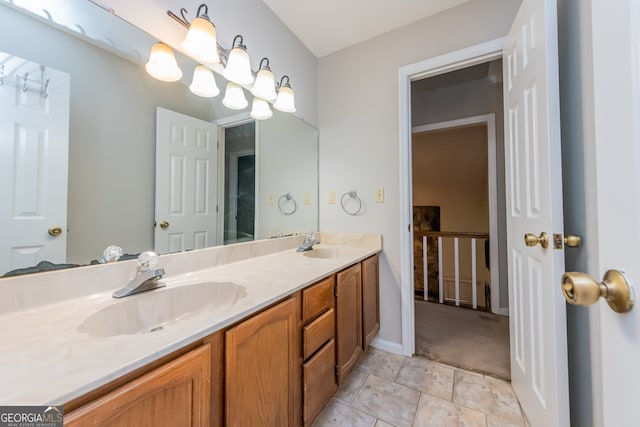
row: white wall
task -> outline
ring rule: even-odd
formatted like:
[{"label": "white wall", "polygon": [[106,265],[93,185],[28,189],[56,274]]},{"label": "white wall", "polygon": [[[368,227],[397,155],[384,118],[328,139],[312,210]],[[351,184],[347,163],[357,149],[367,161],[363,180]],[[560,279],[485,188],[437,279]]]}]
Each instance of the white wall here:
[{"label": "white wall", "polygon": [[[379,337],[392,345],[401,343],[400,266],[400,232],[406,228],[409,219],[400,219],[399,187],[398,68],[436,56],[504,36],[508,31],[519,5],[519,1],[505,0],[474,0],[466,4],[333,54],[320,59],[318,65],[318,93],[322,94],[319,98],[318,116],[320,127],[320,230],[332,231],[373,232],[382,233],[384,252],[380,262],[381,326]],[[342,212],[338,204],[328,205],[326,201],[328,192],[335,189],[338,195],[352,188],[357,189],[365,206],[361,215],[351,217]],[[374,203],[375,188],[385,187],[385,202],[381,204]]]},{"label": "white wall", "polygon": [[[256,70],[262,57],[269,57],[272,70],[278,79],[285,74],[289,76],[295,93],[297,111],[295,115],[317,127],[318,123],[317,106],[317,59],[261,0],[208,1],[208,15],[216,27],[218,42],[225,48],[230,48],[235,35],[241,34],[251,58],[252,68]],[[179,15],[180,8],[185,8],[189,11],[188,18],[194,17],[201,0],[167,0],[160,2],[152,0],[106,0],[99,2],[113,8],[117,15],[130,22],[178,50],[180,45],[186,34],[186,29],[166,15],[168,9]]]}]

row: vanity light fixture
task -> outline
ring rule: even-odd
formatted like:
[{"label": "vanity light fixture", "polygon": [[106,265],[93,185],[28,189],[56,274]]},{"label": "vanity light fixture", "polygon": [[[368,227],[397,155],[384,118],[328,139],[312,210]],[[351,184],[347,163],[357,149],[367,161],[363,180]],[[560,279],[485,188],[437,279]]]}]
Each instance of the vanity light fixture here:
[{"label": "vanity light fixture", "polygon": [[223,76],[232,82],[242,85],[251,85],[254,81],[254,77],[251,68],[250,59],[245,46],[241,35],[236,35],[233,40],[232,46],[233,46],[228,56],[226,66],[223,72]]},{"label": "vanity light fixture", "polygon": [[[233,84],[228,84],[223,101],[224,105],[232,109],[244,109],[248,104],[241,87],[249,88],[252,84],[251,92],[255,96],[252,110],[253,114],[262,117],[273,114],[269,107],[268,103],[273,102],[276,109],[283,112],[295,112],[294,94],[288,76],[283,76],[278,85],[271,70],[268,58],[263,58],[260,62],[258,71],[254,72],[251,68],[251,62],[242,35],[236,35],[233,40],[231,49],[226,49],[217,43],[216,30],[208,15],[208,7],[202,3],[198,8],[195,19],[190,23],[186,16],[188,12],[185,8],[180,8],[180,17],[170,10],[166,11],[169,16],[188,30],[187,35],[181,46],[187,54],[205,64],[221,63],[225,67],[221,74]],[[194,71],[194,82],[192,86],[200,86],[195,83],[196,75]]]},{"label": "vanity light fixture", "polygon": [[175,56],[171,48],[162,42],[159,42],[152,46],[149,59],[145,66],[145,70],[153,77],[159,80],[167,82],[174,82],[180,80],[182,73],[181,69],[178,67]]},{"label": "vanity light fixture", "polygon": [[216,97],[220,92],[219,88],[217,87],[213,73],[210,69],[202,65],[198,65],[194,70],[193,79],[191,84],[189,87],[190,91],[196,95],[203,97]]},{"label": "vanity light fixture", "polygon": [[275,88],[276,84],[274,75],[269,66],[269,59],[265,57],[260,61],[259,68],[253,87],[251,90],[252,94],[257,97],[271,102],[275,100],[277,96]]},{"label": "vanity light fixture", "polygon": [[181,46],[187,54],[189,54],[199,61],[205,63],[220,63],[217,46],[216,31],[215,27],[208,17],[208,9],[206,4],[201,4],[198,9],[196,17],[189,26],[189,30]]},{"label": "vanity light fixture", "polygon": [[253,98],[252,109],[249,115],[253,118],[257,120],[264,120],[272,117],[273,113],[269,107],[269,103],[265,100],[261,98],[255,97]]},{"label": "vanity light fixture", "polygon": [[248,102],[245,97],[243,88],[237,84],[232,82],[229,82],[226,87],[225,96],[222,101],[223,105],[228,108],[236,110],[243,109],[248,106]]},{"label": "vanity light fixture", "polygon": [[[274,104],[274,108],[280,111],[285,112],[292,113],[296,111],[295,107],[294,98],[294,93],[290,85],[289,77],[285,75],[281,79],[278,85],[278,92],[277,97]],[[286,78],[286,83],[283,82]]]}]

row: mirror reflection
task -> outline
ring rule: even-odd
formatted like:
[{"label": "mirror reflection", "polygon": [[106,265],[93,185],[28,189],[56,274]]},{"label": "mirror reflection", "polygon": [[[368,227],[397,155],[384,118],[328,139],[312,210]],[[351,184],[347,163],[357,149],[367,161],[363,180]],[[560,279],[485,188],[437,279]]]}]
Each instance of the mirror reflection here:
[{"label": "mirror reflection", "polygon": [[[257,122],[249,119],[248,109],[240,114],[222,107],[220,98],[201,98],[189,92],[186,79],[180,83],[164,83],[151,78],[144,70],[145,58],[133,47],[128,50],[117,42],[103,43],[53,24],[6,3],[0,3],[0,66],[4,65],[0,98],[0,162],[3,208],[0,212],[0,233],[6,238],[0,251],[0,274],[14,269],[33,266],[43,259],[55,264],[86,264],[101,257],[104,248],[117,244],[129,255],[156,247],[157,234],[164,219],[157,216],[157,194],[170,194],[170,188],[156,188],[156,116],[158,107],[219,126],[215,141],[217,163],[207,181],[214,191],[211,197],[215,235],[190,245],[173,244],[166,251],[181,250],[317,230],[317,130],[294,116],[276,111],[271,119]],[[89,22],[113,22],[129,39],[147,40],[147,49],[157,41],[116,17],[87,2],[94,18],[82,15]],[[294,215],[283,215],[278,208],[278,199],[288,192],[294,195],[297,209]],[[197,64],[181,55],[176,56],[189,80]],[[39,117],[40,124],[19,115],[27,110]],[[29,85],[38,89],[25,91],[19,86],[26,73]],[[49,79],[46,97],[38,88]],[[85,25],[79,30],[86,35],[96,33]],[[220,75],[215,75],[220,88],[226,83]],[[59,208],[57,213],[50,213],[55,204]]]}]

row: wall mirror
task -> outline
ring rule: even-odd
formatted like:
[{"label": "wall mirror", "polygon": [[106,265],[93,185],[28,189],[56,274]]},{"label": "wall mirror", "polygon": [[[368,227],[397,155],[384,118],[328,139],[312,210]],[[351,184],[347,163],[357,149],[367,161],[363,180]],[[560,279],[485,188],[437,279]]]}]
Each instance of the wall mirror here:
[{"label": "wall mirror", "polygon": [[[100,258],[108,245],[121,246],[127,255],[154,248],[154,233],[157,227],[155,213],[155,152],[156,108],[160,107],[219,125],[219,152],[217,188],[217,237],[206,242],[205,246],[305,232],[318,229],[318,130],[296,117],[276,111],[271,119],[254,122],[249,119],[248,109],[240,112],[227,109],[221,105],[222,94],[215,98],[200,98],[187,90],[196,63],[177,52],[178,61],[184,73],[182,82],[164,83],[151,78],[144,70],[149,48],[158,40],[90,2],[45,1],[34,13],[23,9],[17,0],[0,1],[0,66],[5,65],[0,92],[12,90],[8,98],[15,100],[22,91],[17,87],[27,69],[29,83],[35,87],[50,79],[48,91],[54,90],[51,75],[58,72],[68,76],[68,165],[66,173],[67,192],[56,201],[67,209],[64,218],[30,227],[41,237],[42,243],[13,244],[0,248],[0,275],[12,269],[32,266],[44,259],[51,262],[84,265]],[[15,195],[16,156],[22,159],[22,173],[36,172],[47,152],[41,144],[46,133],[26,133],[20,145],[16,138],[15,122],[3,114],[0,120],[0,156],[3,170],[11,170],[10,175],[2,176],[4,207],[0,212],[0,234],[18,234],[9,219],[16,219],[16,197],[35,193],[34,202],[22,213],[37,218],[47,207],[42,194],[53,189],[53,182],[39,182]],[[66,247],[62,256],[38,257],[38,247],[64,236]],[[48,106],[52,96],[43,101],[41,92],[28,90],[25,95],[28,102]],[[253,132],[253,149],[238,140],[237,136],[248,128]],[[247,208],[246,191],[253,191],[253,211]],[[221,90],[226,83],[220,75],[215,76]],[[29,137],[37,143],[29,152]],[[25,7],[34,7],[34,1],[25,1]],[[293,201],[282,196],[293,194]],[[25,148],[19,156],[17,146]]]}]

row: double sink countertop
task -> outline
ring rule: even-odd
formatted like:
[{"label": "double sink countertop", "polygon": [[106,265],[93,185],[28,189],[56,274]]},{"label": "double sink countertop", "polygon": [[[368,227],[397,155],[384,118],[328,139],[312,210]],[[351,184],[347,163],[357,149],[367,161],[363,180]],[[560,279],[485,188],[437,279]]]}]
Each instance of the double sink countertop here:
[{"label": "double sink countertop", "polygon": [[[136,264],[128,261],[105,266],[80,268],[78,274],[73,271],[42,273],[32,276],[37,286],[24,277],[16,280],[0,279],[0,298],[15,298],[18,310],[0,306],[0,405],[57,405],[65,403],[174,351],[226,327],[295,292],[381,251],[381,235],[322,233],[321,242],[309,252],[295,252],[302,239],[298,236],[276,240],[280,242],[261,241],[161,256],[160,261],[167,273],[161,281],[166,287],[119,299],[112,298],[112,293],[126,282],[110,283],[116,277],[132,277]],[[139,331],[132,325],[132,331],[121,333],[122,325],[153,323],[167,306],[150,300],[167,302],[176,295],[188,301],[180,307],[192,306],[187,312],[169,316],[169,321],[154,328]],[[203,298],[216,299],[215,289],[217,285],[234,294],[229,301],[218,306],[192,303]],[[65,282],[72,288],[84,289],[84,293],[74,298],[61,291]],[[117,304],[126,304],[137,311],[130,319],[122,314],[127,311],[114,309]],[[161,296],[163,292],[171,292],[168,299]],[[235,251],[236,255],[230,257],[225,251]],[[199,258],[199,262],[190,261],[189,256]],[[196,269],[207,263],[214,266]],[[184,292],[178,288],[192,286]],[[48,292],[53,302],[47,303]]]}]

